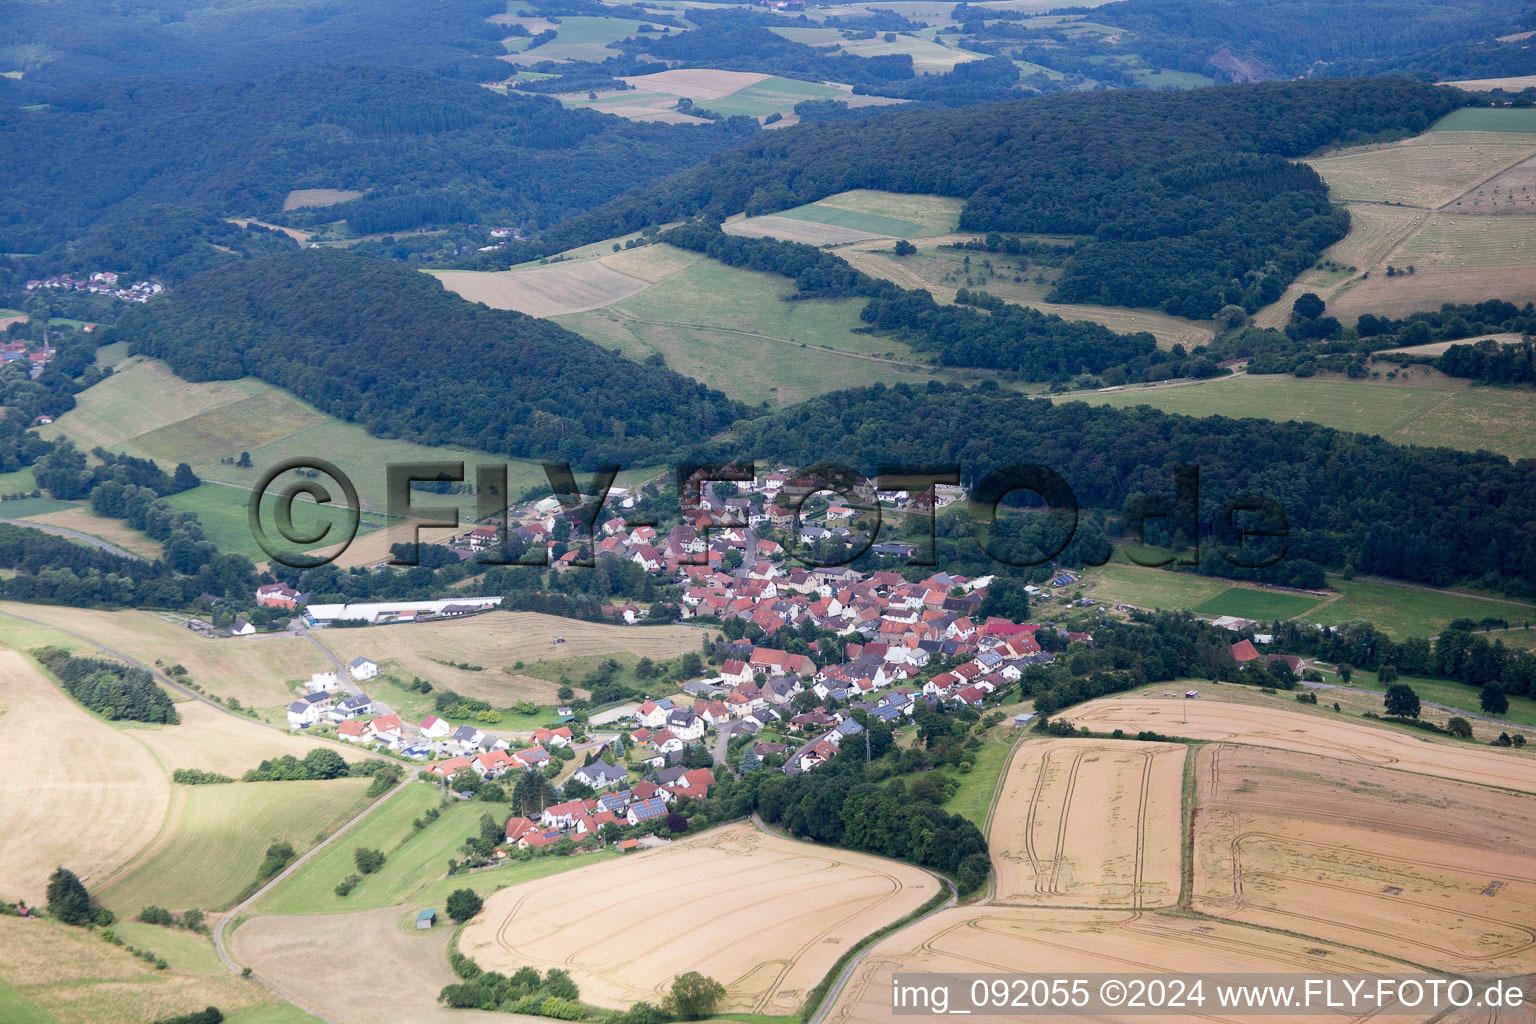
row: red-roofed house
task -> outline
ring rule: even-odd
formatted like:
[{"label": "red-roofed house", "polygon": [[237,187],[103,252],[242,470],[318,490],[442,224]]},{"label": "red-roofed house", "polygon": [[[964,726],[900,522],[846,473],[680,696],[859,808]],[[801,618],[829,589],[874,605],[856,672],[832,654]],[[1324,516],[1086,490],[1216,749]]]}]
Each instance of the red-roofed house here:
[{"label": "red-roofed house", "polygon": [[1260,657],[1250,640],[1244,639],[1232,645],[1231,650],[1233,656],[1240,665],[1256,660]]}]

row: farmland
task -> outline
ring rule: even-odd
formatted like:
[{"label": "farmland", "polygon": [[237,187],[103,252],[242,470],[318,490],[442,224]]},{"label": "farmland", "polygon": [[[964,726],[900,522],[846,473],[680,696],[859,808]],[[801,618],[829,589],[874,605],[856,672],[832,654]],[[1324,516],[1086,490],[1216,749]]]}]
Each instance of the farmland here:
[{"label": "farmland", "polygon": [[730,222],[724,229],[727,233],[757,236],[769,236],[812,244],[835,244],[866,240],[872,237],[899,237],[910,238],[948,234],[956,230],[962,201],[944,197],[924,195],[908,195],[866,190],[854,190],[769,215]]},{"label": "farmland", "polygon": [[[926,288],[940,301],[951,301],[958,287],[980,288],[1007,301],[1028,306],[1072,320],[1091,320],[1120,332],[1148,331],[1164,349],[1183,343],[1188,349],[1209,342],[1214,334],[1208,325],[1155,310],[1117,308],[1087,304],[1048,303],[1043,297],[1050,291],[1049,280],[1035,281],[1036,276],[1056,272],[1018,266],[1014,257],[941,248],[940,244],[964,241],[976,236],[962,234],[931,239],[918,247],[918,253],[898,258],[891,255],[889,246],[857,242],[839,249],[838,254],[859,270],[907,288]],[[1071,240],[1064,237],[1046,237],[1041,240],[1059,242]]]},{"label": "farmland", "polygon": [[[1227,922],[1180,918],[1134,911],[1031,909],[993,905],[947,909],[882,940],[858,966],[827,1019],[835,1024],[854,1024],[887,1018],[891,1014],[892,973],[1017,974],[1023,967],[1032,975],[1173,973],[1197,969],[1204,972],[1312,972],[1320,976],[1335,972],[1394,973],[1402,966],[1381,956],[1294,936],[1265,934]],[[974,1015],[971,1020],[994,1022],[1017,1020],[1013,1015]],[[1410,1018],[1379,1015],[1373,1021],[1406,1023]],[[1130,1014],[1106,1019],[1140,1019]],[[1305,1020],[1329,1019],[1321,1013]],[[1174,1019],[1198,1019],[1192,1014]]]},{"label": "farmland", "polygon": [[[344,914],[367,909],[440,904],[453,889],[468,887],[482,894],[614,858],[614,852],[570,857],[546,857],[450,877],[446,873],[446,861],[459,855],[465,837],[475,832],[487,805],[452,801],[445,806],[435,785],[409,785],[336,843],[323,850],[257,904],[257,912],[276,915]],[[337,882],[355,872],[354,851],[361,847],[381,849],[388,856],[381,870],[367,877],[346,898],[335,895]],[[441,808],[440,816],[414,835],[412,822],[433,807]]]},{"label": "farmland", "polygon": [[[581,621],[529,612],[494,612],[462,619],[326,631],[320,640],[344,663],[362,655],[385,667],[429,679],[436,685],[503,706],[517,700],[552,701],[557,684],[517,672],[516,663],[622,653],[662,660],[699,649],[703,632],[690,626],[634,627]],[[467,671],[453,666],[460,661],[482,667],[484,671]],[[551,642],[555,636],[564,636],[565,642],[555,647]]]},{"label": "farmland", "polygon": [[1375,766],[1408,776],[1427,776],[1536,793],[1536,761],[1520,753],[1450,741],[1437,742],[1425,734],[1411,734],[1341,718],[1331,711],[1306,712],[1210,700],[1182,701],[1136,694],[1096,700],[1071,711],[1070,720],[1098,731],[1120,728],[1130,731],[1150,730],[1195,739],[1215,740],[1291,750]]},{"label": "farmland", "polygon": [[1536,607],[1526,603],[1445,590],[1431,590],[1380,579],[1357,578],[1351,581],[1330,576],[1329,586],[1341,596],[1317,607],[1304,617],[1306,621],[1331,625],[1351,619],[1364,619],[1397,638],[1415,635],[1425,636],[1436,634],[1455,618],[1469,618],[1478,621],[1486,617],[1503,619],[1515,624],[1525,621],[1536,621]]},{"label": "farmland", "polygon": [[1184,415],[1309,421],[1338,429],[1378,435],[1395,443],[1491,450],[1515,459],[1536,456],[1536,434],[1508,428],[1510,424],[1529,422],[1536,413],[1536,394],[1528,390],[1473,388],[1469,382],[1446,377],[1426,368],[1412,368],[1395,379],[1348,380],[1341,376],[1300,378],[1289,375],[1236,375],[1175,387],[1129,387],[1111,391],[1079,392],[1056,399],[1126,407],[1146,406]]},{"label": "farmland", "polygon": [[[1361,147],[1306,160],[1323,178],[1335,199],[1435,208],[1450,202],[1485,181],[1536,152],[1536,136],[1481,128],[1477,130],[1433,131],[1400,142]],[[1504,113],[1490,110],[1479,113]]]},{"label": "farmland", "polygon": [[1198,797],[1194,907],[1206,913],[1375,950],[1433,968],[1457,971],[1528,971],[1535,962],[1536,935],[1527,924],[1536,903],[1536,859],[1529,848],[1536,837],[1536,814],[1529,799],[1516,793],[1438,779],[1406,778],[1381,768],[1293,752],[1213,744],[1197,752]]},{"label": "farmland", "polygon": [[912,56],[914,69],[919,74],[940,74],[950,72],[956,64],[983,59],[986,55],[948,46],[935,39],[911,33],[898,33],[894,42],[886,42],[879,34],[871,39],[848,40],[836,29],[804,27],[781,27],[772,30],[792,41],[839,51],[861,57],[870,57],[894,54],[908,54]]},{"label": "farmland", "polygon": [[16,652],[0,650],[0,743],[11,763],[0,784],[0,896],[40,903],[47,875],[65,862],[89,885],[143,849],[154,837],[170,803],[170,783],[150,752],[123,733],[78,706],[29,659]]},{"label": "farmland", "polygon": [[1062,739],[1025,743],[1009,764],[988,841],[997,873],[995,898],[999,903],[1083,907],[1153,907],[1170,905],[1178,897],[1180,861],[1180,802],[1185,748],[1174,745]]},{"label": "farmland", "polygon": [[434,275],[445,287],[471,301],[480,302],[497,309],[513,309],[535,316],[548,317],[608,306],[633,295],[695,263],[700,256],[667,246],[650,246],[585,260],[569,260],[512,270],[491,272],[445,271]]},{"label": "farmland", "polygon": [[513,37],[505,41],[509,48],[517,47],[518,51],[500,58],[514,64],[537,64],[544,61],[572,60],[600,62],[618,52],[608,48],[609,44],[634,35],[643,22],[628,19],[586,16],[562,17],[556,28],[557,35],[552,41],[531,49],[526,49],[529,39],[525,37]]},{"label": "farmland", "polygon": [[[247,490],[257,482],[265,468],[287,458],[321,456],[336,463],[354,479],[365,508],[382,509],[385,504],[385,467],[392,462],[445,461],[508,462],[501,457],[454,447],[429,447],[402,440],[373,437],[361,426],[332,419],[278,389],[254,379],[190,383],[176,376],[163,362],[132,356],[110,377],[79,395],[76,407],[42,430],[48,437],[66,434],[81,448],[101,447],[159,460],[168,470],[176,462],[187,461],[206,483],[167,499],[174,505],[197,512],[212,540],[223,549],[264,557],[251,538],[247,520]],[[543,476],[530,464],[509,462],[509,486],[519,492]],[[341,518],[304,502],[296,519],[309,515]],[[247,468],[232,464],[242,452],[249,452],[253,464]]]},{"label": "farmland", "polygon": [[30,517],[32,525],[58,527],[94,536],[132,553],[148,559],[159,558],[161,551],[160,543],[131,528],[121,520],[97,516],[86,508],[69,508]]},{"label": "farmland", "polygon": [[190,631],[176,619],[139,610],[107,611],[0,602],[0,608],[86,635],[104,645],[147,664],[163,662],[166,667],[179,664],[187,669],[188,678],[210,693],[251,706],[282,704],[292,699],[290,686],[330,667],[322,652],[303,638],[284,633],[240,638],[208,639]]},{"label": "farmland", "polygon": [[603,309],[554,318],[559,324],[637,360],[659,353],[670,367],[748,403],[789,404],[833,389],[870,384],[876,381],[920,383],[934,377],[936,370],[915,360],[910,350],[899,341],[854,333],[863,299],[782,301],[793,289],[792,283],[776,276],[730,267],[711,259],[702,259],[669,278],[665,288],[647,290]]},{"label": "farmland", "polygon": [[794,105],[805,100],[838,98],[855,106],[900,101],[853,95],[847,86],[803,81],[754,72],[681,68],[622,78],[631,90],[598,92],[595,100],[580,92],[559,97],[568,106],[585,107],[638,120],[703,121],[675,109],[680,99],[688,98],[698,107],[725,116],[743,115],[761,118],[776,113],[792,119]]},{"label": "farmland", "polygon": [[[489,969],[510,973],[523,964],[568,969],[589,1002],[621,1008],[637,1000],[660,1001],[675,974],[694,969],[722,981],[728,1010],[777,1015],[793,1014],[847,945],[920,906],[937,891],[937,881],[920,869],[860,854],[802,844],[740,824],[711,830],[667,847],[577,869],[538,886],[524,885],[498,891],[462,935],[460,949]],[[628,900],[615,905],[613,897],[660,875],[671,880],[664,901]],[[647,942],[635,943],[636,929],[643,929]],[[572,920],[587,920],[586,928],[569,928]]]},{"label": "farmland", "polygon": [[284,211],[309,207],[327,207],[361,197],[365,193],[355,190],[323,188],[313,188],[309,189],[297,189],[289,192],[285,199],[282,207]]},{"label": "farmland", "polygon": [[300,1024],[308,1018],[289,1012],[279,1000],[253,980],[242,979],[226,971],[202,938],[151,926],[124,925],[125,940],[146,945],[169,960],[169,970],[163,972],[102,940],[100,934],[50,921],[0,917],[0,1015],[9,1024],[141,1024],[201,1009],[211,1003],[220,1007],[230,1024]]},{"label": "farmland", "polygon": [[[230,938],[231,955],[304,1006],[310,1006],[336,1024],[370,1024],[387,1019],[434,1024],[463,1024],[467,1020],[497,1019],[445,1007],[435,1000],[442,987],[457,980],[445,957],[452,930],[444,927],[419,932],[406,926],[414,911],[389,908],[354,913],[297,917],[263,916],[245,920]],[[337,950],[350,950],[352,955],[337,956]]]},{"label": "farmland", "polygon": [[1319,599],[1297,594],[1290,594],[1244,587],[1231,587],[1214,597],[1196,606],[1193,610],[1200,614],[1214,616],[1235,616],[1265,621],[1289,619],[1304,614],[1319,603]]},{"label": "farmland", "polygon": [[254,880],[268,842],[284,838],[301,854],[314,844],[316,836],[329,833],[362,810],[367,802],[362,793],[372,781],[364,777],[323,781],[244,783],[176,787],[166,824],[156,842],[98,893],[103,902],[125,917],[150,904],[181,910],[191,907],[213,910],[226,908]]}]

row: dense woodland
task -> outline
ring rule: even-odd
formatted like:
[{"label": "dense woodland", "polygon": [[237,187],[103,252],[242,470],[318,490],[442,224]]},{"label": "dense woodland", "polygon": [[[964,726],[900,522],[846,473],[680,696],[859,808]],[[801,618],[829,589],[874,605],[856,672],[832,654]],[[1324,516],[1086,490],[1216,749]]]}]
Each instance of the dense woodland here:
[{"label": "dense woodland", "polygon": [[323,220],[347,219],[360,232],[388,232],[467,222],[533,227],[555,222],[742,141],[741,126],[646,125],[583,110],[567,110],[548,96],[503,95],[424,71],[367,67],[318,66],[211,89],[194,89],[175,81],[88,84],[59,90],[44,110],[0,103],[0,129],[9,143],[0,149],[0,176],[9,184],[0,197],[0,251],[37,253],[84,235],[120,256],[114,262],[150,259],[167,245],[157,206],[174,203],[203,226],[213,216],[279,216],[284,197],[294,188],[348,188],[368,192],[364,198],[323,211]]},{"label": "dense woodland", "polygon": [[85,707],[109,720],[128,720],[161,724],[177,724],[179,716],[169,695],[157,684],[147,670],[108,660],[77,657],[60,648],[45,648],[34,652],[40,662],[58,677],[65,690]]},{"label": "dense woodland", "polygon": [[901,111],[870,120],[823,122],[761,135],[735,150],[559,225],[536,244],[508,247],[505,258],[516,261],[700,213],[722,218],[754,206],[761,212],[792,207],[856,187],[964,197],[961,230],[1089,235],[1090,239],[1067,262],[1052,299],[1160,307],[1175,314],[1208,318],[1230,303],[1251,310],[1277,298],[1287,283],[1347,230],[1347,216],[1329,205],[1323,182],[1308,168],[1288,161],[1327,144],[1421,130],[1463,101],[1456,92],[1401,80],[1316,80],[1169,93],[1125,92],[1075,94],[941,111]]},{"label": "dense woodland", "polygon": [[726,427],[744,411],[736,403],[667,368],[634,363],[548,321],[467,303],[428,276],[393,262],[333,250],[307,250],[206,272],[186,282],[173,295],[125,315],[112,336],[130,340],[132,350],[164,358],[180,376],[196,381],[258,377],[379,436],[399,437],[425,444],[456,444],[490,452],[592,463],[647,464]]},{"label": "dense woodland", "polygon": [[1125,410],[1021,398],[996,388],[966,389],[934,383],[922,388],[876,386],[825,395],[766,418],[745,422],[720,455],[752,456],[803,465],[829,460],[872,474],[879,465],[959,465],[968,486],[1006,463],[1036,460],[1065,477],[1081,507],[1123,511],[1142,495],[1172,495],[1174,466],[1193,463],[1200,468],[1201,523],[1208,532],[1215,512],[1226,501],[1253,494],[1276,501],[1289,523],[1285,557],[1268,573],[1288,581],[1289,564],[1305,562],[1439,585],[1469,581],[1529,596],[1536,573],[1536,526],[1527,514],[1536,504],[1536,462],[1512,463],[1495,454],[1400,446],[1307,423],[1175,416],[1142,407]]},{"label": "dense woodland", "polygon": [[1053,47],[1081,57],[1132,50],[1150,65],[1232,79],[1232,71],[1211,60],[1223,51],[1264,77],[1286,77],[1326,70],[1337,75],[1336,64],[1371,61],[1388,64],[1450,44],[1483,39],[1536,26],[1531,11],[1499,0],[1419,0],[1413,3],[1382,0],[1251,0],[1239,4],[1210,0],[1120,0],[1103,6],[1073,10],[1092,20],[1126,30],[1133,40],[1129,47],[1104,44],[1061,32],[1052,37]]}]

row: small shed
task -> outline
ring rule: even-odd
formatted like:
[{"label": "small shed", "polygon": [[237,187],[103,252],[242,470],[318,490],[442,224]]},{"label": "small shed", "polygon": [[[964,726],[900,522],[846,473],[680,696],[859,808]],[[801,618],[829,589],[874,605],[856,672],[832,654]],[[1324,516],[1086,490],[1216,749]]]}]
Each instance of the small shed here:
[{"label": "small shed", "polygon": [[421,911],[418,915],[416,921],[416,930],[426,930],[430,929],[434,926],[437,915],[437,910],[428,908]]},{"label": "small shed", "polygon": [[1014,716],[1013,723],[1016,728],[1021,728],[1031,723],[1036,716],[1031,713],[1022,713]]}]

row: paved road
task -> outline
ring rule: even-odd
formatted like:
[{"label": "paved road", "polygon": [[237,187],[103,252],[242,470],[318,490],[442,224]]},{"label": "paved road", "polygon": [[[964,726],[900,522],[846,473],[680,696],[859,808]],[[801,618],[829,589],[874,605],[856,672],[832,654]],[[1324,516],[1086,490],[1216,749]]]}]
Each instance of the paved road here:
[{"label": "paved road", "polygon": [[[878,943],[890,935],[911,927],[944,910],[954,907],[958,902],[958,892],[949,879],[937,874],[928,872],[949,890],[949,896],[944,902],[921,916],[910,921],[877,940],[870,943],[845,965],[828,989],[814,1015],[808,1019],[807,1024],[822,1024],[853,973]],[[755,827],[762,831],[812,845],[819,845],[795,838],[766,825],[755,810],[750,816]]]},{"label": "paved road", "polygon": [[[341,838],[380,807],[403,791],[413,778],[407,774],[392,790],[376,800],[323,841],[294,861],[248,898],[224,913],[215,924],[213,936],[217,954],[222,962],[233,972],[241,972],[244,968],[232,958],[227,949],[225,935],[228,924],[234,921],[244,911],[327,847]],[[311,1007],[299,1001],[261,977],[253,974],[252,978],[275,995],[328,1024],[337,1024],[333,1020]]]},{"label": "paved road", "polygon": [[148,561],[144,557],[110,543],[98,537],[75,530],[21,519],[0,518],[0,523],[31,528],[39,531],[80,541],[88,545],[117,556],[139,561]]},{"label": "paved road", "polygon": [[721,768],[725,767],[728,746],[734,727],[734,723],[729,723],[717,731],[717,735],[712,747],[713,762],[716,768]]}]

